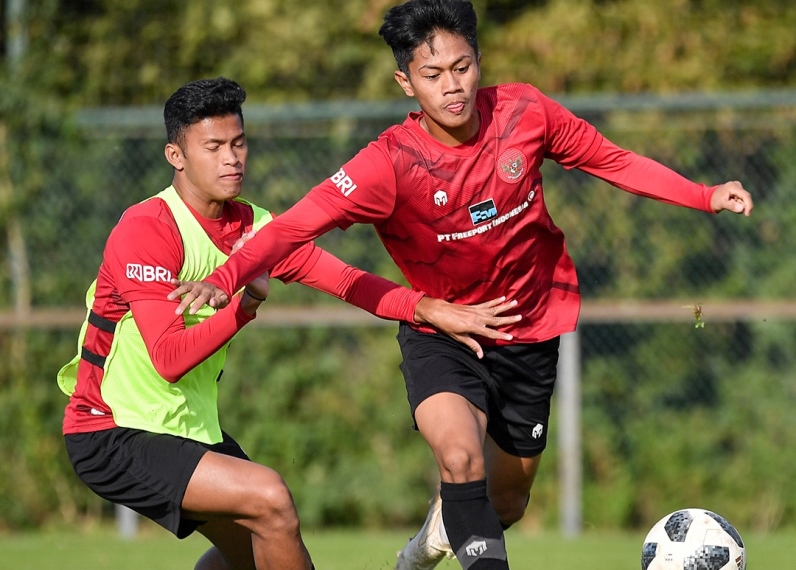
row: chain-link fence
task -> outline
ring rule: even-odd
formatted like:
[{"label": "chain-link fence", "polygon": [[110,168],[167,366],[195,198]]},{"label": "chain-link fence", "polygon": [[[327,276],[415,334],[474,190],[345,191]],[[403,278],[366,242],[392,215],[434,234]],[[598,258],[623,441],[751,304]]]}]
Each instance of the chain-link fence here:
[{"label": "chain-link fence", "polygon": [[[579,270],[584,306],[579,330],[582,379],[584,515],[590,524],[624,526],[653,522],[667,511],[686,506],[708,506],[745,525],[768,529],[796,521],[796,416],[791,412],[796,404],[793,269],[796,265],[796,204],[792,198],[796,177],[796,93],[658,98],[561,98],[563,103],[598,126],[610,140],[667,164],[692,179],[714,184],[737,178],[752,192],[757,206],[751,219],[726,214],[713,216],[632,196],[578,172],[565,172],[552,163],[543,168],[549,209],[568,239],[568,247]],[[96,273],[106,236],[125,208],[169,185],[172,173],[162,154],[165,136],[159,108],[84,110],[70,138],[53,140],[42,185],[6,217],[8,261],[3,270],[3,350],[10,365],[1,380],[12,388],[33,380],[44,388],[22,387],[18,399],[35,402],[48,419],[32,431],[56,432],[63,401],[52,402],[54,364],[71,356],[85,288]],[[259,107],[249,104],[244,108],[250,151],[245,197],[274,211],[283,211],[389,125],[404,118],[410,102]],[[400,384],[393,340],[367,327],[378,322],[332,305],[331,317],[323,317],[326,333],[283,333],[284,367],[307,368],[316,356],[321,371],[294,373],[293,378],[348,376],[352,358],[383,354],[392,383]],[[314,478],[297,472],[294,487],[301,512],[310,523],[404,521],[416,515],[413,507],[366,504],[352,521],[342,514],[357,493],[340,491],[340,505],[309,506],[315,484],[331,485],[336,467],[324,465]],[[320,244],[350,263],[394,279],[401,279],[370,227],[357,227],[323,237]],[[321,300],[317,294],[290,287],[277,293],[274,303],[293,306],[292,312],[268,308],[279,317],[263,320],[286,331],[311,323]],[[526,524],[553,520],[561,490],[553,472],[540,475]],[[404,469],[414,470],[392,489],[398,494],[434,477],[427,457]],[[69,518],[92,501],[55,488],[53,500]],[[231,362],[240,378],[260,378],[257,360]],[[247,333],[239,343],[252,352],[263,352],[263,334]],[[13,414],[3,420],[10,429],[37,424],[32,418]],[[31,466],[57,452],[49,448],[25,452]],[[357,360],[357,371],[371,381],[385,363],[368,366]],[[365,449],[403,448],[402,438],[364,445]],[[315,340],[343,356],[306,352]],[[18,329],[33,328],[41,335],[20,341]],[[400,390],[390,389],[392,407],[404,406]],[[355,324],[359,333],[339,334],[340,324]],[[20,222],[14,240],[11,219]],[[311,460],[299,467],[314,473]],[[552,445],[550,465],[559,451]]]}]

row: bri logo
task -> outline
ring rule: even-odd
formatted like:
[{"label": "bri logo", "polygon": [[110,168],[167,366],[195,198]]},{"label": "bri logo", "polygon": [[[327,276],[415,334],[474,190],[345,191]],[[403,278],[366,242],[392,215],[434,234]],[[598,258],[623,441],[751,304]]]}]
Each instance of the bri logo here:
[{"label": "bri logo", "polygon": [[329,179],[340,189],[340,190],[344,196],[348,196],[358,187],[349,176],[345,172],[342,168]]},{"label": "bri logo", "polygon": [[145,282],[168,282],[172,279],[172,273],[165,268],[138,264],[128,263],[126,267],[126,277],[129,279]]},{"label": "bri logo", "polygon": [[480,224],[496,218],[498,213],[495,205],[493,199],[489,199],[487,200],[469,207],[472,223],[476,226]]}]

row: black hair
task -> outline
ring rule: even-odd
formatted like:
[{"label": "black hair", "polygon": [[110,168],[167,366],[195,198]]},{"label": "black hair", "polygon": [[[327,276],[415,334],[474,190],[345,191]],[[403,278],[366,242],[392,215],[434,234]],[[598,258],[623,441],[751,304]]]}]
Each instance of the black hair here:
[{"label": "black hair", "polygon": [[463,37],[478,55],[477,28],[477,17],[471,2],[467,0],[410,0],[402,4],[394,7],[387,11],[379,33],[392,50],[399,69],[404,73],[409,74],[408,67],[414,56],[415,49],[423,43],[430,45],[437,32],[446,32]]},{"label": "black hair", "polygon": [[231,114],[238,115],[243,123],[242,105],[246,98],[246,91],[236,82],[223,77],[219,77],[215,79],[201,79],[186,84],[175,91],[167,101],[164,108],[164,121],[166,129],[168,142],[181,145],[185,131],[192,125],[206,118],[227,116]]}]

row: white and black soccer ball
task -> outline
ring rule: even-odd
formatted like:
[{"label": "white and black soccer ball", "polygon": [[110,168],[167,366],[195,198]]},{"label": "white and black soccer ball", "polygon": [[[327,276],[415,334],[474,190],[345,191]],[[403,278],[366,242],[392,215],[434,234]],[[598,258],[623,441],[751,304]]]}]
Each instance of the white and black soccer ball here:
[{"label": "white and black soccer ball", "polygon": [[696,508],[688,508],[669,514],[655,524],[645,538],[642,551],[641,562],[641,570],[746,570],[746,554],[743,541],[737,530],[724,518],[710,511]]}]

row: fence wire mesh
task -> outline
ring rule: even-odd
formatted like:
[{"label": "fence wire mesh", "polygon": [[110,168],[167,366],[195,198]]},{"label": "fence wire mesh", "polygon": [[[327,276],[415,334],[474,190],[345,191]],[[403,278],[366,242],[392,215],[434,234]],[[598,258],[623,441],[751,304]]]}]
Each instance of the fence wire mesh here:
[{"label": "fence wire mesh", "polygon": [[[660,519],[661,512],[686,506],[709,505],[741,523],[767,529],[796,521],[796,403],[793,268],[796,266],[796,95],[772,103],[765,96],[613,100],[608,104],[598,98],[561,100],[577,113],[597,125],[608,139],[667,164],[687,177],[712,185],[737,178],[753,193],[756,205],[753,217],[718,216],[673,207],[627,194],[578,172],[566,172],[553,163],[544,167],[546,199],[554,219],[567,236],[568,249],[577,264],[585,306],[582,327],[585,511],[591,524],[634,525]],[[36,311],[49,310],[55,316],[80,307],[87,284],[94,279],[106,236],[126,207],[168,186],[172,172],[163,158],[164,130],[159,123],[160,109],[85,110],[68,136],[26,132],[44,147],[37,171],[26,171],[23,163],[12,168],[12,188],[37,180],[30,191],[13,190],[13,207],[5,209],[6,261],[0,270],[0,306],[6,311],[0,349],[9,365],[1,374],[0,385],[15,386],[34,378],[49,384],[56,368],[71,356],[78,322],[35,320],[43,331],[20,342],[18,327],[28,327]],[[405,116],[407,103],[244,107],[250,146],[245,197],[278,213],[295,202],[385,128]],[[360,227],[334,232],[318,241],[349,263],[394,279],[401,278],[371,229]],[[541,480],[531,511],[541,518],[557,493],[553,476]],[[276,302],[302,308],[324,302],[314,292],[280,290]],[[346,357],[359,352],[370,334],[348,336],[333,348]],[[301,500],[313,492],[297,483],[298,502],[311,523],[323,523],[330,512],[301,506]],[[256,360],[232,362],[240,378],[257,378],[263,375]],[[59,403],[35,396],[53,414],[46,427],[57,431]],[[391,382],[398,382],[396,347],[388,348]],[[240,344],[256,351],[263,336],[247,332]],[[431,479],[428,465],[416,467],[416,478]],[[20,290],[26,290],[31,306],[19,308]],[[317,364],[347,376],[345,365]],[[402,519],[384,506],[383,518]],[[22,230],[13,240],[13,222]],[[8,428],[21,418],[7,417]]]}]

